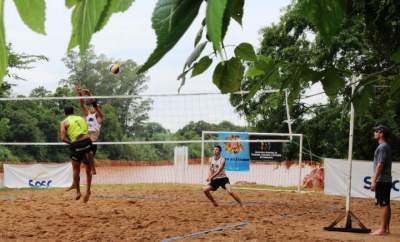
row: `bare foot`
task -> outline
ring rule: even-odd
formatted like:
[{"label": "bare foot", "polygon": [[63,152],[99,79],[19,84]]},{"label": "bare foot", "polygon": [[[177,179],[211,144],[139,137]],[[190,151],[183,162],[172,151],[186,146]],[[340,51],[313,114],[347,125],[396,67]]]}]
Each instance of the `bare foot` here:
[{"label": "bare foot", "polygon": [[216,202],[212,204],[215,205],[213,206],[218,207],[218,204]]},{"label": "bare foot", "polygon": [[379,229],[375,231],[370,234],[370,235],[377,236],[382,236],[387,234],[384,230],[380,229]]},{"label": "bare foot", "polygon": [[74,189],[76,189],[76,185],[71,185],[70,187],[65,190],[66,191],[70,191]]},{"label": "bare foot", "polygon": [[89,192],[85,194],[83,201],[85,203],[87,203],[90,197],[90,194],[92,193]]},{"label": "bare foot", "polygon": [[82,193],[78,192],[75,198],[77,200],[79,200],[81,198],[81,194]]}]

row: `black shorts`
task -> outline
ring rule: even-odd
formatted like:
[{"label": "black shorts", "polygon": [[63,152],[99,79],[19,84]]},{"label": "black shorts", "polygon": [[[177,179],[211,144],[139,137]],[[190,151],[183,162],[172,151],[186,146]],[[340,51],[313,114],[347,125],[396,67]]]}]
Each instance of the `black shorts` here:
[{"label": "black shorts", "polygon": [[91,149],[93,153],[93,155],[94,157],[97,151],[97,145],[92,143],[92,148]]},{"label": "black shorts", "polygon": [[89,164],[85,156],[85,154],[90,153],[88,152],[92,151],[92,143],[90,139],[88,137],[87,139],[81,140],[70,144],[71,155],[71,159],[75,161],[82,162],[86,163],[84,164]]},{"label": "black shorts", "polygon": [[223,187],[221,188],[226,189],[225,185],[230,183],[229,179],[226,177],[222,178],[217,178],[212,180],[209,185],[211,186],[213,191],[216,191],[219,187]]},{"label": "black shorts", "polygon": [[390,201],[390,196],[392,185],[392,183],[390,182],[377,182],[375,190],[376,205],[380,205],[381,207],[389,205]]}]

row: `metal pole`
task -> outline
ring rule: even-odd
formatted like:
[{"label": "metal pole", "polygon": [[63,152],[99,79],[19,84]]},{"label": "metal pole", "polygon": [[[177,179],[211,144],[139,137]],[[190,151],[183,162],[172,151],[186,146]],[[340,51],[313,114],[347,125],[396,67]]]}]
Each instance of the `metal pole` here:
[{"label": "metal pole", "polygon": [[201,171],[200,184],[203,184],[204,170],[204,154],[205,156],[204,151],[204,131],[202,131],[202,135],[201,150]]},{"label": "metal pole", "polygon": [[299,158],[299,180],[298,185],[297,192],[300,192],[301,191],[302,177],[302,161],[303,145],[303,135],[300,136]]},{"label": "metal pole", "polygon": [[[351,188],[352,168],[352,159],[353,145],[354,125],[354,109],[353,102],[351,102],[350,115],[350,126],[349,137],[348,158],[348,184],[346,202],[346,217],[349,218],[350,207],[351,205]],[[355,90],[355,86],[356,78],[353,76],[351,81],[352,93],[351,97],[353,98],[353,95]]]},{"label": "metal pole", "polygon": [[288,101],[288,89],[285,89],[285,100],[286,108],[287,120],[290,137],[290,140],[292,140],[292,128],[291,124],[290,113]]}]

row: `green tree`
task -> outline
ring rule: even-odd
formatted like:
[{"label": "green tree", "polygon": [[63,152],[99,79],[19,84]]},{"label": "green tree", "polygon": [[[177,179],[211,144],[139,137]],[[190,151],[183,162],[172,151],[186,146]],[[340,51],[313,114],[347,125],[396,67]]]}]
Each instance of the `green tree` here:
[{"label": "green tree", "polygon": [[[347,153],[350,92],[348,84],[350,74],[361,75],[359,74],[376,72],[390,64],[385,56],[380,54],[376,49],[370,48],[370,44],[364,27],[364,23],[360,16],[349,16],[344,18],[343,24],[339,26],[337,35],[328,42],[312,21],[304,15],[298,1],[288,8],[278,24],[263,29],[261,47],[258,53],[260,60],[250,65],[247,75],[242,84],[242,89],[251,91],[245,99],[239,99],[232,95],[231,102],[239,112],[245,115],[250,124],[258,131],[287,132],[287,126],[283,94],[257,93],[255,97],[250,97],[259,90],[282,88],[289,88],[291,95],[291,115],[294,122],[292,126],[294,132],[304,133],[306,137],[305,148],[310,144],[311,150],[316,154],[323,156],[345,157]],[[367,79],[370,83],[368,87],[357,91],[362,99],[353,99],[359,111],[364,108],[363,115],[358,115],[356,124],[355,157],[361,159],[369,159],[375,147],[375,143],[371,138],[370,129],[378,123],[385,123],[392,127],[395,135],[398,134],[396,121],[396,105],[398,97],[391,96],[386,88],[376,87],[377,83],[372,79]],[[319,81],[323,83],[325,93],[331,97],[328,105],[319,107],[308,106],[301,102],[302,93],[314,83]]]},{"label": "green tree", "polygon": [[[157,37],[157,46],[140,71],[145,71],[158,62],[167,52],[171,50],[184,34],[198,15],[201,5],[206,4],[206,13],[199,32],[195,37],[195,49],[186,62],[181,77],[184,84],[186,73],[193,70],[192,75],[198,75],[209,67],[212,61],[209,56],[205,56],[197,62],[206,43],[211,43],[216,54],[222,57],[222,61],[215,67],[213,81],[223,93],[239,90],[244,74],[244,60],[269,68],[255,68],[252,74],[262,74],[268,71],[282,69],[281,65],[276,65],[269,60],[259,56],[255,56],[252,46],[246,43],[238,44],[233,57],[224,56],[221,51],[224,47],[223,41],[232,18],[241,25],[245,0],[158,0],[152,15],[152,25]],[[312,0],[298,0],[293,3],[312,25],[314,31],[326,44],[330,48],[346,20],[350,18],[359,19],[365,31],[370,48],[377,52],[388,61],[390,67],[379,73],[374,73],[373,77],[384,77],[396,91],[400,90],[399,72],[400,52],[399,32],[400,18],[400,8],[397,1],[389,0],[359,0],[355,1],[335,0],[316,1]],[[81,56],[84,56],[89,46],[92,35],[102,29],[114,13],[126,11],[132,4],[134,0],[65,0],[66,7],[73,8],[71,17],[72,33],[68,49],[69,50],[79,45]],[[15,4],[22,19],[27,26],[38,33],[45,34],[44,26],[45,16],[45,0],[30,1],[28,5],[22,0],[14,0]],[[329,89],[329,95],[333,97],[343,86],[343,76],[348,77],[349,73],[343,73],[339,70],[329,68],[322,70],[313,70],[307,74],[310,81],[320,80],[325,89]],[[8,61],[3,20],[4,0],[0,4],[0,78],[4,75]],[[361,87],[368,86],[370,75],[359,86],[359,90],[354,97],[360,99],[371,96]],[[292,79],[287,81],[284,86],[296,85],[303,80]],[[205,42],[200,43],[205,28]],[[345,50],[341,55],[347,55]]]},{"label": "green tree", "polygon": [[[33,64],[39,61],[48,61],[47,57],[41,55],[37,55],[23,54],[13,51],[11,43],[7,47],[7,52],[9,53],[9,57],[8,64],[6,72],[7,77],[11,79],[24,80],[24,78],[18,75],[13,71],[17,70],[26,69],[33,69]],[[6,112],[10,111],[10,107],[13,106],[12,108],[16,108],[15,104],[11,104],[3,102],[0,102],[0,140],[4,141],[11,138],[13,132],[10,132],[11,129],[16,127],[11,123],[14,117],[7,117],[12,114]],[[17,160],[17,155],[13,155],[19,153],[18,152],[9,147],[0,147],[0,160]],[[7,81],[1,82],[0,80],[0,97],[6,97],[10,95],[10,91],[12,87]],[[43,155],[43,151],[38,153]],[[26,125],[29,126],[29,124]]]}]

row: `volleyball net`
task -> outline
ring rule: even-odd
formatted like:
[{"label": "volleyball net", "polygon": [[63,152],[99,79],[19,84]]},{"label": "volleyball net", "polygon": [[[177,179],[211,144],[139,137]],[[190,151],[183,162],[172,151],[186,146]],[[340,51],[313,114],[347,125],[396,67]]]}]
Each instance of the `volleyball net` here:
[{"label": "volleyball net", "polygon": [[[96,142],[98,149],[96,156],[96,164],[98,168],[98,175],[94,177],[94,183],[101,184],[154,183],[167,183],[174,182],[194,184],[204,184],[208,166],[208,160],[212,155],[214,145],[219,144],[225,148],[225,144],[233,145],[236,141],[233,142],[217,136],[229,132],[247,133],[248,129],[245,118],[237,113],[229,102],[229,95],[214,93],[198,93],[194,94],[111,96],[96,96],[105,117],[102,125],[100,139]],[[0,135],[0,161],[9,164],[48,163],[69,162],[69,149],[59,141],[58,134],[59,123],[63,118],[63,107],[69,105],[74,107],[76,114],[81,115],[78,97],[44,97],[28,97],[0,98],[0,106],[3,111],[0,115],[0,122],[4,122],[3,131]],[[240,144],[249,148],[249,169],[245,171],[227,171],[232,177],[232,182],[250,185],[259,184],[300,189],[304,178],[312,167],[308,168],[301,163],[302,143],[298,135],[287,133],[284,138],[271,135],[267,136],[259,135],[241,139]],[[250,157],[250,147],[261,149],[275,149],[275,156],[265,157]],[[178,159],[181,149],[186,149],[185,159]],[[238,98],[242,98],[243,92],[233,94]]]}]

